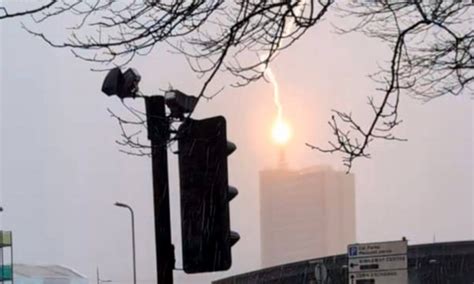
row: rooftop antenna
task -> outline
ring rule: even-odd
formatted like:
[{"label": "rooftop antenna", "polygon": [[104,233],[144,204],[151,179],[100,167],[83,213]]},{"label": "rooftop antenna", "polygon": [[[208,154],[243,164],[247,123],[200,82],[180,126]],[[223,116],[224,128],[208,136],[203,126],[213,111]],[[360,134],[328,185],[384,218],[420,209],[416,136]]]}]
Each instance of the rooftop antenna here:
[{"label": "rooftop antenna", "polygon": [[281,169],[287,169],[288,164],[287,164],[285,148],[282,146],[281,145],[279,149],[279,153],[278,168]]}]

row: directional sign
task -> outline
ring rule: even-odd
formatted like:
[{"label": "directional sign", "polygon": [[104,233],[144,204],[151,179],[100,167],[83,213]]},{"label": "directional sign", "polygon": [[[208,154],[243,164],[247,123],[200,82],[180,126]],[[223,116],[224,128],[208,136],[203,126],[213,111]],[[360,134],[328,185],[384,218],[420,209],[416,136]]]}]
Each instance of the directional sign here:
[{"label": "directional sign", "polygon": [[349,281],[350,284],[408,284],[408,277],[407,270],[393,270],[391,271],[365,272],[351,273],[350,272]]},{"label": "directional sign", "polygon": [[403,269],[407,269],[407,259],[406,255],[390,255],[388,256],[372,257],[350,258],[349,261],[349,267],[351,272],[365,271],[372,270],[384,270]]},{"label": "directional sign", "polygon": [[393,242],[354,244],[348,246],[348,258],[349,284],[389,284],[391,283],[398,284],[408,283],[407,266],[407,241],[393,241]]},{"label": "directional sign", "polygon": [[348,250],[349,258],[356,257],[365,257],[374,256],[387,255],[406,254],[407,248],[407,241],[392,241],[390,242],[371,243],[357,244],[353,244],[348,246]]}]

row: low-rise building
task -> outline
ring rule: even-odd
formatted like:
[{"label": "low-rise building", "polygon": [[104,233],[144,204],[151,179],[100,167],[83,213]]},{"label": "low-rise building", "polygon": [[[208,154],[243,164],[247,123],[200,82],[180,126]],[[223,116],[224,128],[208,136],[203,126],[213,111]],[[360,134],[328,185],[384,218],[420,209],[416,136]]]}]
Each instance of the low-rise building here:
[{"label": "low-rise building", "polygon": [[35,265],[17,264],[13,264],[14,278],[14,283],[17,284],[89,284],[88,279],[83,275],[71,269],[64,266],[58,265]]},{"label": "low-rise building", "polygon": [[[470,284],[474,283],[474,241],[461,241],[457,242],[436,243],[412,245],[408,246],[408,284],[431,284],[435,283],[450,284]],[[285,264],[251,272],[238,275],[219,280],[212,282],[215,284],[236,284],[259,283],[276,283],[283,284],[287,283],[312,284],[340,284],[349,283],[348,278],[348,258],[347,254],[340,254],[331,256],[323,257]]]}]

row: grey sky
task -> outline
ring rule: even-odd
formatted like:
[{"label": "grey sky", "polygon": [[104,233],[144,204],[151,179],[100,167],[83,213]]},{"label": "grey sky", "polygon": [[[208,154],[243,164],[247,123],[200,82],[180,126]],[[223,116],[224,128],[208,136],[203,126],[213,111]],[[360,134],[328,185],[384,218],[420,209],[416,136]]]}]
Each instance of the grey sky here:
[{"label": "grey sky", "polygon": [[[150,160],[122,155],[113,141],[120,135],[118,126],[105,110],[109,107],[119,113],[125,112],[117,99],[107,97],[99,91],[105,73],[89,72],[90,65],[74,58],[68,50],[53,49],[21,30],[19,21],[0,22],[1,162],[1,196],[5,211],[2,215],[2,228],[14,231],[15,262],[27,263],[64,264],[74,268],[94,279],[96,266],[100,266],[103,277],[127,283],[131,280],[129,218],[128,211],[111,206],[116,201],[126,202],[135,208],[137,223],[137,248],[139,283],[152,283],[155,276],[151,175]],[[397,134],[410,140],[404,143],[379,142],[370,147],[373,159],[356,161],[353,171],[356,176],[357,238],[358,242],[400,239],[404,235],[412,243],[474,239],[473,172],[474,102],[466,95],[457,97],[443,97],[426,104],[403,96],[401,113],[404,123],[397,130]],[[331,134],[326,122],[332,109],[350,110],[362,120],[367,120],[368,109],[366,96],[373,93],[373,85],[366,75],[376,70],[376,62],[387,56],[386,47],[359,34],[340,36],[331,33],[330,25],[326,23],[313,30],[274,61],[273,70],[280,84],[285,118],[291,123],[295,135],[287,149],[288,162],[295,168],[326,163],[343,170],[339,157],[325,155],[308,149],[303,142],[325,145]],[[240,191],[232,203],[231,213],[233,228],[241,234],[241,240],[233,249],[233,267],[229,272],[212,275],[187,276],[179,272],[175,273],[177,283],[195,283],[259,268],[258,170],[276,165],[278,149],[270,142],[270,128],[275,115],[271,85],[262,81],[245,88],[235,89],[228,87],[212,101],[200,103],[195,117],[225,115],[228,121],[229,138],[239,147],[230,159],[230,180]],[[163,47],[146,57],[137,58],[130,66],[137,68],[142,76],[141,89],[148,94],[157,93],[171,85],[191,94],[199,89],[199,84],[181,57],[169,55]],[[178,181],[176,156],[170,154],[169,161],[174,242],[177,249],[177,267],[181,266],[178,214]],[[47,31],[54,36],[64,35],[64,28],[48,26]],[[220,87],[220,81],[215,81],[214,88]]]}]

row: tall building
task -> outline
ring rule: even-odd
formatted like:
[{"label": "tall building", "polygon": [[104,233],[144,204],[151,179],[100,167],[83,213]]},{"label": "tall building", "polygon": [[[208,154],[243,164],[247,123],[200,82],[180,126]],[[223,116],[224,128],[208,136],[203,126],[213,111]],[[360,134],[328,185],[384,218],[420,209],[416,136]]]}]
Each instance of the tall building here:
[{"label": "tall building", "polygon": [[355,241],[355,198],[354,175],[333,170],[326,166],[320,166],[299,170],[290,170],[283,166],[277,169],[260,171],[260,202],[261,234],[261,254],[263,267],[267,267],[312,258],[343,253],[347,250],[347,245]]}]

